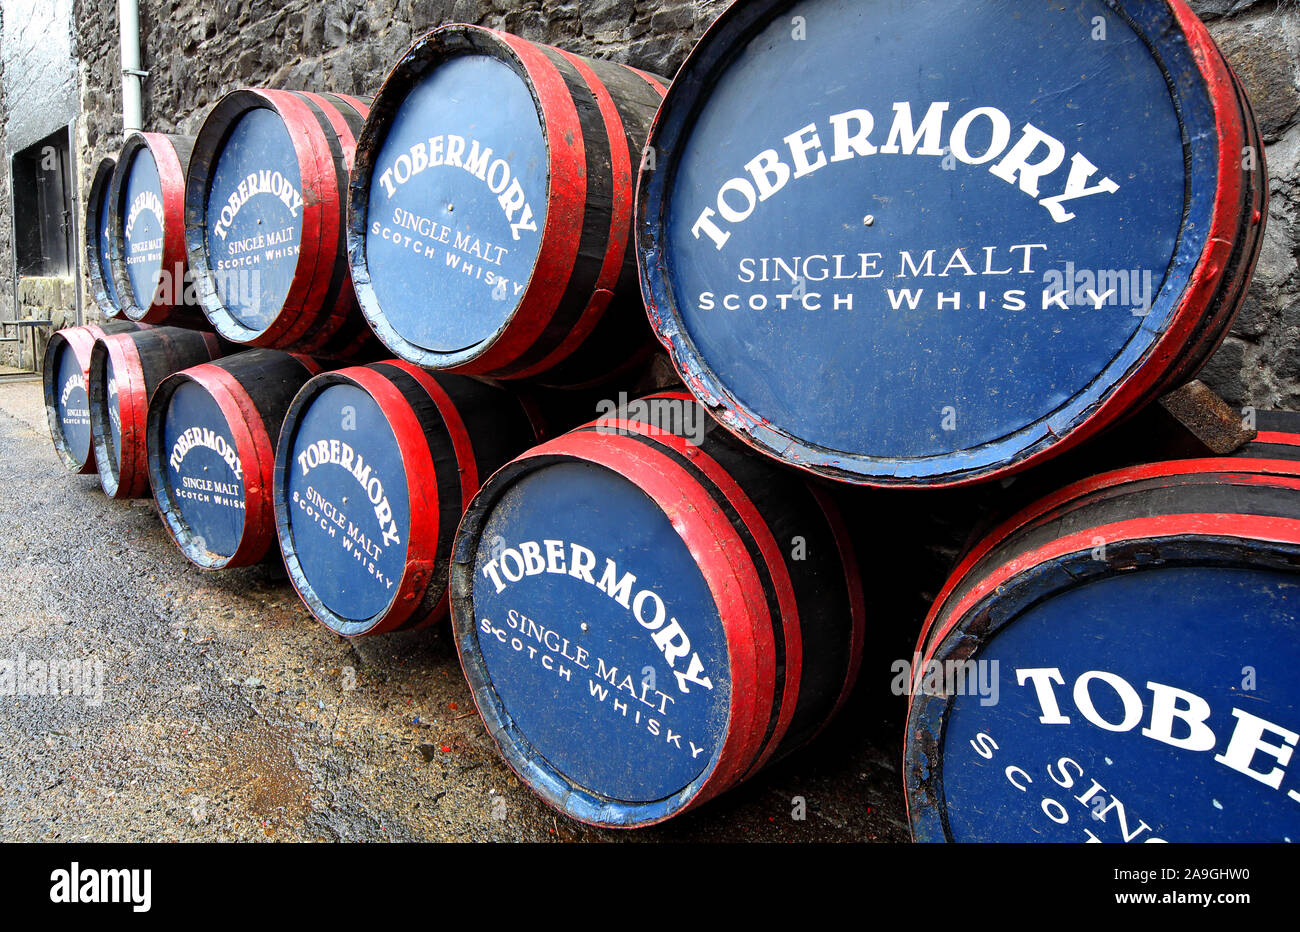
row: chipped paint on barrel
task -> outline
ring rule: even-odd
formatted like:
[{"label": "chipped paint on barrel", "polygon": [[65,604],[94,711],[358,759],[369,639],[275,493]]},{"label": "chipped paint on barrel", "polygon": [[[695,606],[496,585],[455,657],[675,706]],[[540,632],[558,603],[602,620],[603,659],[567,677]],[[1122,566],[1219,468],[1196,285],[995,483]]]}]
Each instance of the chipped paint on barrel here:
[{"label": "chipped paint on barrel", "polygon": [[547,213],[547,144],[528,85],[508,65],[483,55],[462,55],[440,65],[413,87],[396,111],[373,165],[366,219],[366,256],[377,305],[383,309],[383,320],[402,339],[435,353],[455,355],[493,340],[517,310],[536,263]]},{"label": "chipped paint on barrel", "polygon": [[[1240,294],[1204,336],[1204,318],[1218,313],[1224,278],[1240,278],[1254,262],[1250,247],[1228,260],[1229,248],[1259,237],[1260,219],[1244,193],[1259,177],[1241,165],[1244,105],[1208,35],[1180,0],[1009,7],[994,0],[921,0],[907,5],[841,0],[767,1],[729,8],[695,49],[668,94],[650,141],[664,163],[641,175],[638,230],[641,271],[653,325],[694,393],[739,437],[769,455],[837,479],[876,485],[946,484],[990,477],[1083,438],[1147,395],[1189,353],[1206,353],[1225,330]],[[854,68],[868,47],[872,68]]]},{"label": "chipped paint on barrel", "polygon": [[192,532],[197,529],[201,539],[195,545],[222,557],[233,557],[243,536],[246,509],[245,466],[229,423],[217,401],[201,384],[191,381],[180,385],[171,395],[162,425],[162,449],[155,454],[165,463],[165,479],[178,519]]},{"label": "chipped paint on barrel", "polygon": [[[1300,469],[1291,453],[1295,435],[1269,435],[1244,456],[1143,465],[1085,480],[1039,502],[997,527],[960,562],[927,619],[915,656],[904,765],[910,822],[917,841],[1279,842],[1300,837],[1300,781],[1287,765],[1300,736],[1300,689],[1282,671],[1300,661],[1300,520]],[[941,674],[960,667],[961,681]]]},{"label": "chipped paint on barrel", "polygon": [[382,408],[360,385],[330,384],[314,396],[293,425],[285,458],[286,488],[280,497],[287,508],[287,522],[281,536],[288,534],[306,589],[331,613],[338,616],[344,633],[364,630],[372,619],[383,614],[395,600],[405,569],[410,526],[409,480],[398,441]]},{"label": "chipped paint on barrel", "polygon": [[250,330],[265,330],[287,299],[297,266],[302,241],[303,211],[302,185],[295,148],[283,120],[269,107],[252,108],[238,119],[226,140],[212,172],[205,209],[207,257],[217,296],[235,319]]}]

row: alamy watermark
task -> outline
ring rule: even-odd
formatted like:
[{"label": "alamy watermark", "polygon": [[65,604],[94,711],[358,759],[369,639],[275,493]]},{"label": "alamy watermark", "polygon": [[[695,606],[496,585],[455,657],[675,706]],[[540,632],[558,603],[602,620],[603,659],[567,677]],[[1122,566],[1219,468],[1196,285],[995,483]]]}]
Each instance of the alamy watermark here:
[{"label": "alamy watermark", "polygon": [[104,697],[104,670],[102,660],[96,657],[67,660],[30,658],[22,651],[13,657],[0,659],[0,697],[46,697],[56,699],[75,697],[83,699],[87,706],[97,707],[102,704]]},{"label": "alamy watermark", "polygon": [[890,667],[895,676],[890,688],[895,695],[922,695],[940,697],[949,696],[979,696],[980,706],[997,706],[1000,693],[998,660],[928,660],[923,663],[919,652],[914,654],[910,662],[904,659],[897,660]]},{"label": "alamy watermark", "polygon": [[[224,267],[219,262],[219,267],[205,272],[209,287],[227,307],[231,306],[260,307],[262,295],[261,269],[245,267]],[[178,262],[173,268],[160,267],[153,276],[153,301],[172,305],[195,306],[199,305],[198,285],[193,272]]]},{"label": "alamy watermark", "polygon": [[1104,307],[1128,308],[1134,316],[1143,317],[1150,313],[1154,294],[1154,277],[1150,269],[1078,269],[1072,261],[1067,261],[1062,268],[1050,268],[1044,274],[1044,306],[1049,309],[1054,306],[1063,310],[1073,307],[1089,307],[1099,311]]},{"label": "alamy watermark", "polygon": [[684,438],[690,445],[701,446],[712,423],[702,405],[692,399],[655,397],[630,400],[627,392],[621,392],[616,400],[604,399],[597,404],[598,418],[595,425],[597,432],[605,434],[632,434],[639,433],[630,425],[637,424],[650,428],[652,433],[668,433]]}]

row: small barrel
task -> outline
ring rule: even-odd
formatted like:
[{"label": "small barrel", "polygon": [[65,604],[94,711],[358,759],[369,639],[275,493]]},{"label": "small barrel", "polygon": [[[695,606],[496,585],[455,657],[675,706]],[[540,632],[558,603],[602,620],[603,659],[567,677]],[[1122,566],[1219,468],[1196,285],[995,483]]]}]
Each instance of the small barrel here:
[{"label": "small barrel", "polygon": [[636,280],[631,235],[633,185],[649,127],[667,81],[616,63],[589,59],[494,30],[452,24],[420,38],[385,79],[359,141],[349,203],[348,245],[358,300],[373,329],[395,355],[427,368],[500,378],[539,378],[550,384],[581,385],[642,362],[650,341]]},{"label": "small barrel", "polygon": [[1232,457],[1159,462],[1126,468],[1074,483],[1003,522],[964,555],[933,606],[912,661],[904,772],[912,834],[917,841],[1281,842],[1300,838],[1300,776],[1286,766],[1300,737],[1300,686],[1291,674],[1300,654],[1300,416],[1261,416],[1259,438]]},{"label": "small barrel", "polygon": [[91,349],[88,385],[92,445],[101,482],[106,494],[115,499],[141,498],[150,493],[145,434],[149,399],[162,380],[173,373],[220,357],[226,350],[214,334],[173,327],[155,327],[146,330],[105,335],[97,339]]},{"label": "small barrel", "polygon": [[452,616],[458,651],[480,713],[506,761],[547,803],[576,819],[599,826],[636,827],[657,823],[697,806],[803,744],[827,722],[848,695],[859,667],[865,628],[865,598],[853,551],[838,512],[824,491],[749,454],[719,431],[707,432],[709,417],[685,392],[646,398],[527,452],[494,475],[472,502],[457,534],[451,574]]},{"label": "small barrel", "polygon": [[445,615],[447,578],[453,535],[463,510],[485,477],[536,440],[538,431],[523,403],[506,390],[458,376],[434,376],[407,362],[392,361],[320,374],[302,387],[286,414],[277,447],[274,487],[276,527],[289,578],[315,617],[338,634],[353,637],[424,626]]},{"label": "small barrel", "polygon": [[84,234],[86,254],[84,268],[92,298],[105,320],[121,316],[122,307],[112,272],[110,244],[111,240],[111,213],[109,196],[116,160],[110,157],[102,159],[97,167],[90,187],[86,205]]},{"label": "small barrel", "polygon": [[240,89],[224,96],[212,109],[196,137],[186,181],[185,226],[189,264],[203,312],[219,334],[233,342],[344,359],[380,349],[356,305],[347,258],[344,226],[347,182],[359,133],[368,110],[368,100],[343,95],[267,89]]},{"label": "small barrel", "polygon": [[[907,5],[829,0],[758,0],[729,7],[690,54],[666,97],[649,142],[658,166],[639,175],[637,247],[650,322],[688,387],[730,431],[767,456],[837,480],[870,486],[945,487],[1010,475],[1080,444],[1192,378],[1225,336],[1243,296],[1262,241],[1268,194],[1261,142],[1249,102],[1205,27],[1183,0],[1094,0],[1024,9],[990,0],[918,0]],[[856,68],[864,47],[872,47],[872,68]]]},{"label": "small barrel", "polygon": [[184,238],[184,202],[185,178],[194,138],[160,133],[132,133],[126,140],[119,156],[110,186],[110,260],[115,284],[125,317],[139,322],[207,328],[207,323],[197,308],[194,292],[189,280]]},{"label": "small barrel", "polygon": [[79,474],[96,473],[96,462],[91,437],[88,385],[91,351],[96,340],[105,335],[133,331],[148,327],[125,320],[112,320],[100,325],[88,325],[60,330],[52,335],[47,346],[42,370],[45,402],[52,441],[59,459],[69,471]]},{"label": "small barrel", "polygon": [[259,348],[201,364],[167,377],[150,399],[146,428],[149,479],[164,525],[187,558],[207,569],[233,568],[279,559],[272,499],[275,448],[286,411],[300,388],[322,369],[312,358]]}]

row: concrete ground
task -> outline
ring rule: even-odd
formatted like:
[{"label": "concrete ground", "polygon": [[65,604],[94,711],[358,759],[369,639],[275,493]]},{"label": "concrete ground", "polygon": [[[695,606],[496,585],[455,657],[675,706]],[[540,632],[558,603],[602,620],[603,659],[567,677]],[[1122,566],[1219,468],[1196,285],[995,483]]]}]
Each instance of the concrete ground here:
[{"label": "concrete ground", "polygon": [[[888,658],[868,656],[863,673],[882,687],[860,692],[836,724],[813,745],[710,804],[664,826],[633,832],[594,830],[557,814],[536,799],[501,760],[476,714],[447,629],[347,642],[313,620],[283,577],[265,569],[209,574],[189,564],[171,542],[149,501],[111,502],[99,490],[97,478],[63,472],[50,443],[39,381],[0,383],[0,549],[0,841],[334,840],[615,841],[902,841],[908,839],[899,770],[902,700],[887,696]],[[32,673],[59,660],[86,675],[81,695],[14,695],[43,691]],[[26,689],[17,689],[14,671],[22,663],[29,673]],[[805,819],[795,819],[795,796],[805,800]]]}]

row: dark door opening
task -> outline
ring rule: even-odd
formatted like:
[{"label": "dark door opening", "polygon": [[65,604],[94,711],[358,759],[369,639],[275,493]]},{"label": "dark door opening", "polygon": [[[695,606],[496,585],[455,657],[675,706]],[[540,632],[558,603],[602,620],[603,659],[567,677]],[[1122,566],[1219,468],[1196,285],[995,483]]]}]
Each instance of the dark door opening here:
[{"label": "dark door opening", "polygon": [[15,253],[18,276],[72,276],[77,266],[75,255],[76,244],[69,137],[66,129],[62,129],[14,155],[12,165]]}]

